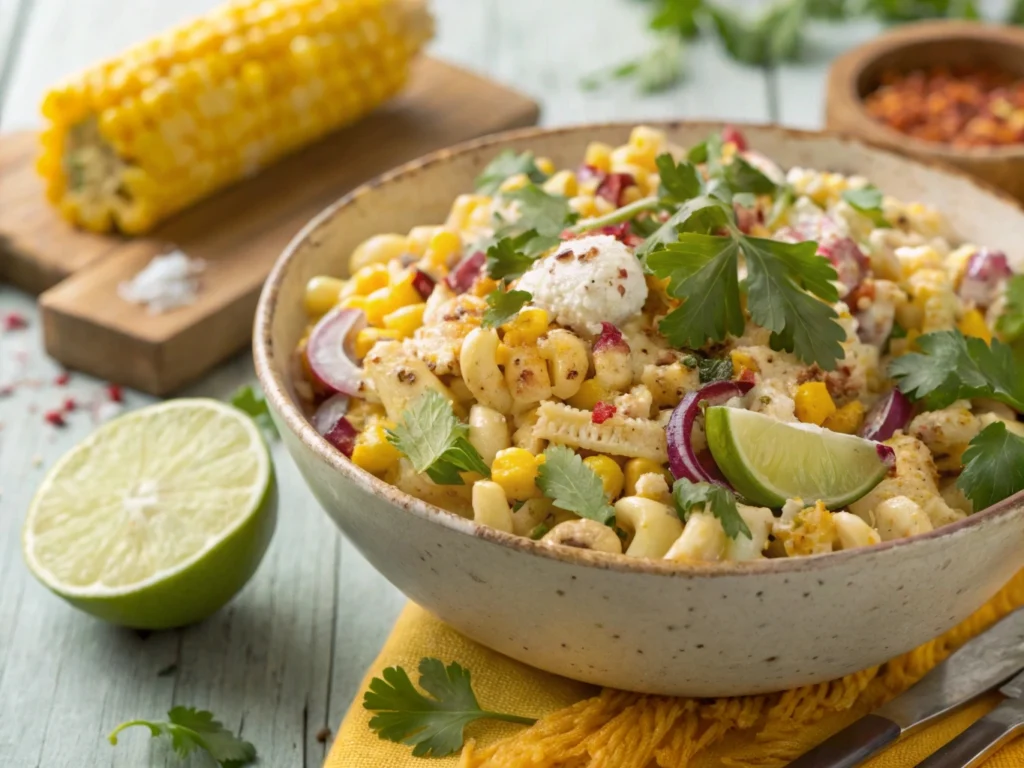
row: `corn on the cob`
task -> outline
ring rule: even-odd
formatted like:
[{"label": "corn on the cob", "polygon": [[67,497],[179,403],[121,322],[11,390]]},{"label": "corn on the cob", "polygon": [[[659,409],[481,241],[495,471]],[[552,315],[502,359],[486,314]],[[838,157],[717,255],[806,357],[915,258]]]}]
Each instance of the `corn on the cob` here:
[{"label": "corn on the cob", "polygon": [[38,170],[46,181],[47,195],[69,221],[95,231],[144,232],[159,221],[216,190],[262,168],[286,154],[358,118],[398,91],[407,78],[410,60],[432,33],[432,20],[422,0],[235,0],[200,18],[135,47],[119,57],[97,65],[47,93],[41,108],[49,126],[43,131]]}]

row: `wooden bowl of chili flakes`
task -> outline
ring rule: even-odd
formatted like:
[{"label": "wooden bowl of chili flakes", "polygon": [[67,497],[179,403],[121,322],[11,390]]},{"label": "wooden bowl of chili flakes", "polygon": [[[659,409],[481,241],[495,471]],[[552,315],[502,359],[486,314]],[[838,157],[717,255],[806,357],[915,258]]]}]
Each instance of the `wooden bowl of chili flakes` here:
[{"label": "wooden bowl of chili flakes", "polygon": [[1024,29],[968,22],[944,21],[903,26],[839,57],[830,69],[826,105],[826,127],[848,133],[922,160],[936,160],[956,166],[1024,200]]}]

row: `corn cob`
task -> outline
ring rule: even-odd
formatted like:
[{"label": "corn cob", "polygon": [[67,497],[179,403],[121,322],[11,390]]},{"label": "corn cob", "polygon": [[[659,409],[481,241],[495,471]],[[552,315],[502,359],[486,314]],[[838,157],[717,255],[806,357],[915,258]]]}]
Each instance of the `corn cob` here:
[{"label": "corn cob", "polygon": [[285,155],[362,116],[398,91],[407,79],[410,61],[433,32],[433,22],[422,0],[235,0],[204,16],[135,47],[119,57],[96,65],[47,93],[41,108],[48,124],[41,136],[42,150],[36,166],[46,183],[47,197],[70,222],[98,232],[117,230],[129,234],[143,233],[159,221],[216,190],[257,171]]}]

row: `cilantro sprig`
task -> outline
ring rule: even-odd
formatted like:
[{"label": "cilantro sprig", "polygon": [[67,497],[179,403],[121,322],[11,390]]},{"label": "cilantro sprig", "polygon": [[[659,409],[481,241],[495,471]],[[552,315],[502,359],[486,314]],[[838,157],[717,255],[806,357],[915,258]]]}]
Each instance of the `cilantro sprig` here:
[{"label": "cilantro sprig", "polygon": [[121,723],[108,736],[109,743],[117,746],[119,734],[127,728],[141,726],[149,729],[153,738],[167,738],[178,758],[185,758],[197,750],[205,752],[223,768],[240,768],[253,762],[256,757],[256,750],[253,745],[230,732],[210,712],[178,706],[169,710],[167,721],[154,721],[137,719]]},{"label": "cilantro sprig", "polygon": [[987,426],[971,440],[962,458],[964,468],[957,481],[958,486],[972,503],[975,511],[980,511],[1024,489],[1024,439],[1008,430],[1005,423],[998,421]]},{"label": "cilantro sprig", "polygon": [[560,242],[562,233],[576,222],[578,215],[570,209],[567,197],[550,194],[534,184],[527,184],[522,188],[501,194],[503,198],[517,203],[518,217],[514,222],[500,223],[493,235],[477,245],[487,253],[487,273],[494,279],[516,278],[525,272],[540,255]]},{"label": "cilantro sprig", "polygon": [[952,330],[931,333],[919,336],[916,341],[921,353],[908,353],[892,361],[888,370],[903,393],[915,400],[919,400],[926,410],[942,409],[957,400],[983,397],[997,400],[1024,414],[1024,367],[1015,359],[1011,348],[995,338],[989,346],[983,339],[964,336],[960,331]]},{"label": "cilantro sprig", "polygon": [[463,746],[465,726],[479,719],[492,719],[527,725],[535,723],[536,719],[481,709],[472,687],[470,671],[454,662],[446,666],[440,659],[427,657],[419,662],[419,685],[428,695],[422,693],[414,687],[406,670],[400,666],[384,668],[381,677],[374,677],[370,682],[368,691],[364,694],[363,708],[375,713],[368,726],[382,739],[413,746],[413,755],[417,757],[443,757],[457,752]]},{"label": "cilantro sprig", "polygon": [[490,477],[490,469],[468,439],[468,427],[460,422],[454,414],[452,403],[436,390],[428,389],[402,412],[400,421],[393,430],[387,429],[387,440],[407,457],[417,472],[427,474],[433,482],[443,485],[461,485],[465,483],[459,472],[476,472],[486,477]]},{"label": "cilantro sprig", "polygon": [[506,285],[503,283],[486,297],[487,308],[482,317],[482,328],[493,328],[503,325],[518,313],[526,303],[532,300],[532,296],[528,291],[514,290],[508,291]]},{"label": "cilantro sprig", "polygon": [[606,525],[614,516],[614,509],[609,503],[601,480],[593,470],[583,462],[582,458],[566,446],[551,446],[544,451],[545,461],[539,467],[536,483],[546,497],[553,501],[556,507]]},{"label": "cilantro sprig", "polygon": [[545,180],[546,175],[537,167],[533,153],[528,151],[518,154],[507,148],[497,155],[483,170],[475,182],[476,190],[482,194],[494,194],[505,180],[512,176],[523,173],[533,182],[538,183]]},{"label": "cilantro sprig", "polygon": [[890,226],[884,215],[882,208],[883,197],[881,191],[871,185],[860,189],[843,191],[842,199],[860,213],[868,217],[876,226],[885,227]]},{"label": "cilantro sprig", "polygon": [[728,488],[708,483],[694,483],[682,477],[674,483],[672,493],[680,518],[686,521],[695,507],[701,507],[719,520],[726,535],[734,540],[741,534],[752,540],[752,534],[739,512],[735,495]]}]

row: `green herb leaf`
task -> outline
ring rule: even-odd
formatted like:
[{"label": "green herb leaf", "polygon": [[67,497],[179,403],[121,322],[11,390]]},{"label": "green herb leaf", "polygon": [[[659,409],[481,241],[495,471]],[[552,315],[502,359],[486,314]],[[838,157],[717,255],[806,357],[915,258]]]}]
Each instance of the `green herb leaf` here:
[{"label": "green herb leaf", "polygon": [[168,721],[133,720],[118,725],[107,738],[113,746],[118,743],[118,736],[123,730],[135,726],[142,726],[149,729],[153,738],[163,737],[169,739],[176,755],[183,759],[197,750],[204,751],[223,768],[240,768],[253,762],[256,757],[256,749],[252,744],[237,737],[229,731],[207,711],[177,706],[168,711]]},{"label": "green herb leaf", "polygon": [[436,483],[442,485],[464,485],[460,472],[476,472],[486,477],[490,475],[489,469],[476,450],[468,440],[468,427],[458,421],[454,413],[452,403],[436,390],[428,389],[402,412],[400,423],[392,430],[387,430],[387,440],[407,457],[417,472],[426,474]]},{"label": "green herb leaf", "polygon": [[692,163],[684,161],[677,164],[669,153],[663,153],[656,158],[656,165],[659,172],[661,184],[659,193],[659,197],[678,203],[683,203],[701,194],[704,188],[703,180],[698,170]]},{"label": "green herb leaf", "polygon": [[476,190],[481,194],[492,195],[497,192],[501,184],[510,177],[520,173],[525,173],[532,182],[538,183],[545,180],[546,176],[537,166],[532,152],[527,151],[517,155],[512,149],[506,149],[497,155],[484,169],[475,181]]},{"label": "green herb leaf", "polygon": [[262,394],[248,384],[239,388],[231,397],[231,404],[236,408],[248,414],[264,432],[268,437],[275,438],[279,437],[278,431],[271,417],[267,403]]},{"label": "green herb leaf", "polygon": [[363,708],[375,713],[368,726],[382,739],[413,746],[413,755],[417,757],[442,757],[455,753],[463,746],[465,726],[479,719],[494,719],[528,725],[535,723],[535,719],[482,710],[472,689],[470,672],[455,662],[446,666],[439,659],[426,657],[421,660],[419,666],[419,685],[429,696],[424,695],[414,687],[405,669],[396,666],[384,669],[381,677],[373,677],[363,699]]},{"label": "green herb leaf", "polygon": [[975,511],[980,511],[1024,489],[1024,438],[1008,431],[1005,423],[997,421],[984,428],[970,443],[962,458],[964,468],[957,481],[957,485],[971,501]]},{"label": "green herb leaf", "polygon": [[731,208],[719,199],[705,195],[701,195],[686,202],[650,235],[636,251],[637,255],[644,260],[652,253],[679,239],[680,231],[698,232],[706,234],[728,223],[732,215]]},{"label": "green herb leaf", "polygon": [[544,452],[545,462],[539,466],[536,484],[556,507],[605,524],[614,517],[614,510],[608,502],[601,479],[574,451],[564,446],[551,446]]},{"label": "green herb leaf", "polygon": [[885,227],[889,225],[882,209],[883,197],[881,191],[871,185],[860,189],[844,191],[841,198],[857,211],[866,216],[877,226]]},{"label": "green herb leaf", "polygon": [[532,296],[529,292],[516,290],[508,291],[504,283],[486,297],[487,308],[482,319],[482,328],[494,328],[504,324],[517,314],[525,304],[532,300]]},{"label": "green herb leaf", "polygon": [[687,157],[688,161],[696,165],[705,164],[708,160],[709,153],[707,141],[706,141],[693,145],[688,152]]},{"label": "green herb leaf", "polygon": [[704,4],[703,0],[661,0],[661,6],[650,21],[650,28],[657,30],[671,31],[683,38],[691,38],[696,36],[699,32],[698,20]]},{"label": "green herb leaf", "polygon": [[957,330],[930,333],[918,337],[916,341],[922,352],[905,354],[891,362],[889,371],[903,393],[914,399],[922,401],[927,410],[943,409],[958,399],[985,397],[1000,401],[1020,412],[1024,412],[1024,368],[1015,359],[1009,346],[994,339],[990,347],[983,340],[973,337],[966,337]]},{"label": "green herb leaf", "polygon": [[741,193],[756,195],[774,194],[779,186],[765,174],[742,157],[736,155],[730,163],[722,166],[725,178],[734,197]]},{"label": "green herb leaf", "polygon": [[730,357],[722,358],[704,358],[698,359],[697,364],[700,383],[704,384],[717,381],[730,380],[733,375],[733,365]]},{"label": "green herb leaf", "polygon": [[524,250],[529,243],[538,236],[534,230],[530,230],[514,237],[502,237],[486,248],[486,268],[489,276],[497,280],[509,279],[519,277],[532,266],[537,257],[527,254]]},{"label": "green herb leaf", "polygon": [[694,483],[686,479],[678,479],[673,486],[673,498],[681,519],[687,520],[694,507],[702,505],[703,511],[712,513],[721,523],[724,531],[730,538],[735,539],[741,534],[752,540],[752,534],[738,510],[735,496],[728,488],[708,483]]},{"label": "green herb leaf", "polygon": [[546,247],[551,247],[557,243],[562,232],[565,228],[575,222],[577,216],[571,209],[567,198],[559,195],[551,195],[532,183],[512,192],[504,193],[505,198],[519,202],[520,218],[514,223],[518,228],[534,230],[541,238],[554,238],[554,242]]},{"label": "green herb leaf", "polygon": [[1024,335],[1024,275],[1013,275],[1006,284],[1005,295],[1006,303],[1003,312],[996,321],[996,329],[1005,341],[1012,344]]}]

